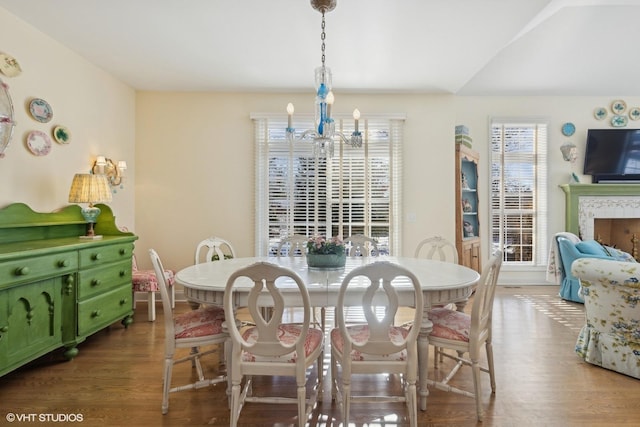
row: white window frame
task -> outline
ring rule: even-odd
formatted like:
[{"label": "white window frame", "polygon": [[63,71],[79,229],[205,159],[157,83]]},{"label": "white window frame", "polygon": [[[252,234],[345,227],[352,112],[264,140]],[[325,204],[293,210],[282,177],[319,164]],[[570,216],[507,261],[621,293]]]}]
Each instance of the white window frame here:
[{"label": "white window frame", "polygon": [[[489,144],[490,160],[489,205],[490,209],[489,224],[492,248],[504,250],[504,265],[511,267],[536,267],[545,266],[547,262],[547,243],[548,203],[547,199],[548,173],[547,166],[548,124],[546,119],[538,118],[497,117],[491,119]],[[511,169],[516,173],[505,180],[505,164],[527,163],[532,167],[523,169],[520,175],[517,168]],[[506,149],[505,144],[508,140],[511,131],[511,142],[532,144],[531,151]],[[507,193],[508,181],[516,188],[532,188],[530,196],[526,190],[520,194],[520,190]],[[511,241],[507,236],[521,236],[519,243]],[[531,261],[522,255],[530,247]],[[530,234],[531,242],[523,242],[522,236]],[[531,230],[525,226],[527,220],[531,220]],[[519,130],[523,136],[516,135],[514,130]]]},{"label": "white window frame", "polygon": [[[364,118],[360,120],[364,146],[356,148],[336,142],[334,155],[331,159],[314,158],[311,140],[288,142],[285,136],[286,116],[263,114],[250,114],[254,124],[256,185],[255,190],[256,215],[255,222],[256,239],[255,244],[256,257],[272,255],[274,247],[280,239],[291,234],[341,236],[345,238],[352,234],[364,234],[376,238],[376,231],[388,226],[388,237],[380,238],[383,253],[398,255],[401,247],[402,148],[404,117],[397,115],[378,115]],[[353,120],[346,116],[334,115],[337,129],[348,135],[352,132]],[[314,116],[296,115],[294,125],[302,130],[313,127]],[[287,171],[309,167],[309,180],[307,187],[299,169],[295,177]],[[270,164],[274,167],[280,166],[278,176],[270,177]],[[376,163],[390,174],[382,180]],[[388,205],[388,212],[375,209],[381,203]],[[279,204],[283,207],[276,217],[273,207]],[[321,177],[322,184],[318,184],[317,175]],[[275,161],[274,152],[280,160]],[[271,219],[269,213],[270,205],[272,209]],[[315,206],[322,211],[319,215]]]}]

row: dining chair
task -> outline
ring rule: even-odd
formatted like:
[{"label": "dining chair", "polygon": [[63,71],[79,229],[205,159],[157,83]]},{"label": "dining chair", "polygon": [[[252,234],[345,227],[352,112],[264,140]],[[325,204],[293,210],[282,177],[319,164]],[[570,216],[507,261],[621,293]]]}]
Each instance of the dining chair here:
[{"label": "dining chair", "polygon": [[295,234],[282,238],[278,245],[276,255],[279,256],[300,256],[305,257],[307,252],[306,247],[309,238],[302,235]]},{"label": "dining chair", "polygon": [[[241,410],[246,402],[265,402],[273,404],[297,403],[298,411],[298,426],[304,426],[308,416],[322,395],[323,359],[324,334],[322,329],[311,327],[311,312],[309,295],[306,287],[299,275],[290,269],[266,262],[259,262],[238,270],[229,277],[224,293],[224,309],[228,319],[234,318],[234,303],[233,294],[236,286],[246,286],[253,282],[248,298],[247,313],[255,326],[242,328],[239,322],[227,322],[231,341],[230,359],[231,407],[230,426],[234,427],[238,425]],[[253,375],[268,376],[287,376],[295,378],[297,390],[295,398],[284,396],[253,396],[252,391],[252,379]],[[283,317],[285,307],[281,287],[285,287],[288,292],[292,292],[292,285],[299,292],[303,311],[303,319],[301,323],[283,323]],[[317,373],[316,381],[311,392],[307,396],[307,369],[315,364]],[[270,318],[265,318],[258,301],[264,302],[266,297],[274,303]]]},{"label": "dining chair", "polygon": [[370,237],[362,235],[353,235],[344,239],[347,249],[347,256],[378,256],[378,250],[377,241]]},{"label": "dining chair", "polygon": [[[164,268],[161,260],[154,249],[150,249],[149,253],[158,281],[163,306],[165,343],[163,377],[162,414],[168,413],[169,405],[169,393],[200,388],[227,381],[226,375],[222,374],[212,378],[205,378],[200,359],[204,356],[219,351],[221,346],[225,348],[224,354],[218,356],[219,362],[228,360],[227,353],[229,349],[227,342],[230,336],[222,329],[225,318],[224,308],[217,306],[208,306],[180,314],[174,315],[169,299],[166,280],[163,274]],[[193,383],[171,387],[173,365],[186,361],[191,361],[196,370],[197,378]],[[187,356],[176,358],[176,349],[193,349]],[[206,351],[200,349],[205,346],[214,346],[214,348]]]},{"label": "dining chair", "polygon": [[[502,251],[496,251],[483,269],[481,277],[474,296],[470,314],[465,313],[445,308],[435,308],[429,311],[428,316],[433,323],[433,328],[428,337],[429,343],[433,345],[435,349],[434,359],[435,373],[439,373],[438,354],[457,362],[445,377],[445,371],[439,375],[442,379],[437,380],[427,379],[427,384],[444,391],[451,392],[475,398],[477,417],[478,421],[482,421],[483,412],[481,401],[482,397],[480,372],[489,373],[491,389],[494,395],[496,388],[492,342],[492,313],[496,286],[503,259]],[[450,385],[449,382],[464,365],[472,368],[474,391],[472,392]],[[480,350],[484,344],[487,360],[486,366],[480,366]],[[446,349],[454,350],[456,354],[444,352]]]},{"label": "dining chair", "polygon": [[[136,304],[135,293],[141,293],[143,292],[147,294],[148,321],[155,321],[156,317],[156,292],[159,292],[159,286],[155,271],[153,269],[147,270],[139,270],[136,257],[134,253],[132,260],[132,290],[134,295],[133,302],[133,307],[135,310]],[[175,289],[174,285],[175,279],[175,272],[170,269],[164,269],[163,271],[169,291],[169,299],[171,308],[175,308]]]},{"label": "dining chair", "polygon": [[[426,238],[419,242],[416,248],[414,256],[416,258],[421,258],[434,259],[447,262],[452,262],[458,264],[459,260],[457,250],[454,244],[440,236],[431,236],[433,237]],[[426,251],[423,254],[423,249]]]},{"label": "dining chair", "polygon": [[194,264],[198,264],[204,262],[208,262],[232,258],[236,257],[235,250],[230,242],[220,237],[213,236],[199,242],[196,247]]},{"label": "dining chair", "polygon": [[[417,426],[417,406],[416,385],[418,365],[417,339],[420,328],[404,328],[393,324],[400,304],[394,286],[411,286],[414,292],[413,307],[422,307],[423,297],[420,283],[414,274],[405,268],[387,261],[381,261],[359,267],[351,271],[343,280],[339,291],[336,310],[336,327],[330,331],[331,350],[332,398],[340,403],[344,426],[350,423],[350,408],[352,402],[406,402],[411,427]],[[351,386],[352,376],[358,374],[382,374],[382,373],[402,375],[403,395],[354,395]],[[363,307],[366,320],[361,324],[346,324],[344,314],[348,299],[348,304],[357,304]],[[417,308],[414,312],[414,323],[419,324],[423,311]],[[386,306],[384,313],[380,314],[373,308],[382,304]],[[341,373],[337,372],[340,365]]]},{"label": "dining chair", "polygon": [[[297,257],[306,257],[307,253],[307,245],[309,238],[305,236],[297,234],[292,234],[292,235],[285,237],[279,242],[276,253],[278,257],[282,256]],[[320,307],[320,318],[317,317],[317,308],[312,306],[312,311],[313,323],[321,326],[322,330],[325,330],[326,316],[326,307]]]}]

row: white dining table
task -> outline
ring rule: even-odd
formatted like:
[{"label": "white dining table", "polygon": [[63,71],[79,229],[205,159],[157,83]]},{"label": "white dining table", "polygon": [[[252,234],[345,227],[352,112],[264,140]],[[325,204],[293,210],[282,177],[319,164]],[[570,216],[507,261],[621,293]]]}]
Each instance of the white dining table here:
[{"label": "white dining table", "polygon": [[[344,268],[336,269],[317,269],[309,268],[304,257],[244,257],[197,264],[178,271],[175,277],[177,283],[183,286],[185,296],[188,300],[206,304],[223,304],[224,292],[228,278],[237,270],[257,262],[270,262],[293,270],[302,278],[309,292],[311,307],[336,307],[338,292],[343,279],[354,268],[379,261],[388,261],[402,266],[414,273],[420,282],[423,293],[423,313],[418,341],[419,367],[419,389],[421,410],[426,410],[428,391],[426,382],[428,370],[428,337],[433,325],[426,315],[432,306],[454,303],[462,310],[480,277],[477,272],[467,267],[452,263],[425,259],[387,256],[377,257],[348,257]],[[414,292],[410,283],[404,284],[400,281],[395,287],[398,294],[400,306],[413,306]],[[248,280],[244,283],[238,282],[232,299],[236,307],[243,307],[247,305],[248,293],[252,285]],[[287,306],[295,306],[301,302],[297,288],[293,283],[289,288],[285,282],[282,292]],[[266,306],[270,305],[270,299],[265,293],[265,300],[258,302]]]}]

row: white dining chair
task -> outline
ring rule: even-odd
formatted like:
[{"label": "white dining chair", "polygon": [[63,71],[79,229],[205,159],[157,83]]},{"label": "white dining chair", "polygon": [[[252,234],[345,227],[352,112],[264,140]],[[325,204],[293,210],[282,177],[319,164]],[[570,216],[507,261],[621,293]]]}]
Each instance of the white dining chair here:
[{"label": "white dining chair", "polygon": [[[427,379],[427,384],[448,392],[452,392],[466,396],[475,398],[478,422],[483,420],[482,399],[480,372],[489,373],[492,394],[495,394],[496,387],[492,341],[492,317],[493,305],[497,281],[503,258],[502,251],[496,251],[483,269],[481,277],[474,296],[470,315],[465,313],[445,308],[434,308],[428,314],[429,319],[433,322],[433,327],[428,339],[435,349],[434,359],[435,373],[440,379]],[[463,366],[470,366],[472,371],[474,390],[473,392],[448,384]],[[448,372],[439,372],[439,354],[457,362]],[[480,351],[484,344],[487,360],[486,366],[480,366]],[[447,349],[453,350],[453,353],[445,353]]]},{"label": "white dining chair", "polygon": [[290,235],[281,239],[278,245],[276,255],[279,256],[300,256],[305,257],[307,252],[306,247],[309,238],[305,236],[296,234]]},{"label": "white dining chair", "polygon": [[426,238],[419,242],[416,248],[414,255],[415,258],[420,258],[433,259],[458,264],[459,260],[457,249],[453,243],[440,236],[431,236],[433,237]]},{"label": "white dining chair", "polygon": [[[331,350],[332,399],[338,399],[342,411],[343,425],[350,425],[350,408],[352,402],[405,402],[411,427],[417,426],[417,397],[416,386],[418,366],[417,339],[420,328],[404,328],[393,324],[400,304],[394,286],[409,286],[413,288],[414,297],[412,301],[414,308],[423,306],[422,288],[419,281],[414,274],[404,267],[385,261],[381,261],[359,267],[353,270],[343,279],[338,296],[336,311],[336,327],[330,331]],[[353,375],[398,374],[402,376],[403,395],[380,394],[370,395],[354,395],[351,385]],[[345,319],[345,307],[349,304],[357,304],[363,307],[366,320],[361,324],[346,324]],[[422,309],[414,310],[414,323],[418,324],[422,316]],[[382,304],[387,308],[382,315],[374,307]]]},{"label": "white dining chair", "polygon": [[198,264],[204,262],[208,262],[232,258],[236,257],[235,250],[230,242],[220,237],[213,236],[199,242],[196,247],[194,264]]},{"label": "white dining chair", "polygon": [[[253,284],[249,293],[247,311],[254,326],[242,328],[239,322],[227,322],[231,339],[230,364],[231,404],[230,427],[238,426],[241,410],[247,402],[264,402],[272,404],[297,404],[298,414],[297,426],[304,426],[309,415],[322,395],[324,332],[318,328],[311,327],[311,311],[308,291],[300,276],[292,270],[267,262],[259,262],[236,271],[229,277],[224,293],[224,308],[228,319],[234,318],[234,289],[238,286],[246,287],[249,279]],[[254,375],[267,376],[287,376],[295,378],[296,388],[296,397],[266,395],[256,396],[252,394],[252,379]],[[286,323],[282,320],[285,309],[284,299],[280,288],[284,286],[289,293],[293,284],[300,296],[303,313],[302,322]],[[314,363],[317,371],[315,383],[307,396],[307,371]],[[266,319],[259,302],[269,298],[273,303],[273,308]]]},{"label": "white dining chair", "polygon": [[347,251],[347,255],[352,257],[355,256],[378,256],[378,250],[377,241],[373,238],[367,236],[361,235],[352,235],[344,239],[346,245]]},{"label": "white dining chair", "polygon": [[[178,391],[197,389],[226,381],[226,374],[221,374],[212,378],[205,378],[201,363],[201,357],[219,351],[221,347],[228,349],[227,342],[230,336],[222,329],[225,318],[224,308],[217,306],[209,306],[177,315],[174,315],[169,298],[166,279],[163,273],[164,269],[162,262],[154,249],[150,249],[149,253],[158,281],[162,301],[164,320],[164,337],[165,341],[162,398],[162,414],[168,413],[169,405],[169,394]],[[191,361],[196,370],[196,380],[184,385],[171,387],[173,365],[187,361]],[[191,348],[192,352],[184,357],[175,359],[176,349]],[[219,354],[218,362],[228,360],[225,354]],[[215,348],[205,351],[200,349],[206,346],[212,346]]]}]

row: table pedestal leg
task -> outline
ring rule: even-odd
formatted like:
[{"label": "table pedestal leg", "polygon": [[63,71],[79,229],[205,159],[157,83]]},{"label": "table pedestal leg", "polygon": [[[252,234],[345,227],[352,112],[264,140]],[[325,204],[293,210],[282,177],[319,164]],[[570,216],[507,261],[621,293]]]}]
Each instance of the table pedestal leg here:
[{"label": "table pedestal leg", "polygon": [[427,386],[427,380],[429,356],[429,342],[428,337],[433,327],[433,323],[428,319],[426,310],[424,311],[420,332],[418,338],[418,358],[419,380],[419,387],[420,409],[425,412],[427,405],[427,397],[429,393]]}]

